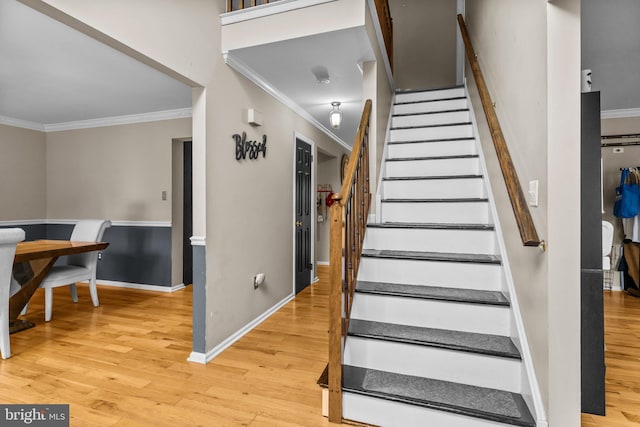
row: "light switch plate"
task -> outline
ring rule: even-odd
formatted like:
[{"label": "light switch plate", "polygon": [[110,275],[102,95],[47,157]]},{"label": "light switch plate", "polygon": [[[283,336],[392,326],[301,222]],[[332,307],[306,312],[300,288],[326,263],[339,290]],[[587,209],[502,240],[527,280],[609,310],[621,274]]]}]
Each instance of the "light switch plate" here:
[{"label": "light switch plate", "polygon": [[529,182],[529,205],[533,207],[538,207],[539,203],[539,182],[538,180],[534,180]]}]

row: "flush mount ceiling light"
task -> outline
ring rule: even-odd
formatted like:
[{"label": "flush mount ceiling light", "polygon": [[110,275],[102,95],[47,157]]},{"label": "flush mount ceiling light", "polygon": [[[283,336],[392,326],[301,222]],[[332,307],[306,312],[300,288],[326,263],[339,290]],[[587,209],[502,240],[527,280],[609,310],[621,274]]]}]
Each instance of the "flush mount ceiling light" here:
[{"label": "flush mount ceiling light", "polygon": [[316,79],[317,84],[329,84],[330,82],[330,78],[329,73],[327,68],[323,66],[315,66],[311,70]]},{"label": "flush mount ceiling light", "polygon": [[340,107],[341,103],[339,102],[332,102],[331,105],[332,105],[332,109],[329,114],[330,123],[333,128],[335,129],[339,128],[342,120],[342,112],[339,107]]}]

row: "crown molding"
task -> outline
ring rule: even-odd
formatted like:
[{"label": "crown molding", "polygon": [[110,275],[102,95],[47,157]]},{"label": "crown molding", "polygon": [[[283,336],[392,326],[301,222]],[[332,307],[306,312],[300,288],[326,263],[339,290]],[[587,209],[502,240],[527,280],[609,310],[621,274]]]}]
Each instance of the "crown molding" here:
[{"label": "crown molding", "polygon": [[192,108],[177,109],[138,114],[126,115],[94,119],[78,121],[47,124],[42,124],[4,116],[0,116],[0,124],[44,132],[50,132],[81,129],[120,125],[169,120],[183,118],[188,118],[192,117]]},{"label": "crown molding", "polygon": [[640,108],[634,108],[630,109],[606,110],[601,111],[601,119],[619,118],[623,118],[640,117]]},{"label": "crown molding", "polygon": [[330,138],[350,152],[352,151],[352,147],[334,134],[326,127],[294,101],[276,88],[270,85],[263,77],[250,67],[227,52],[223,52],[223,56],[225,63],[282,103],[324,133]]},{"label": "crown molding", "polygon": [[192,108],[184,108],[182,109],[177,109],[137,114],[117,116],[104,118],[67,122],[44,125],[45,132],[50,132],[90,128],[119,125],[131,124],[158,121],[192,117]]},{"label": "crown molding", "polygon": [[[33,219],[29,220],[14,220],[0,221],[0,227],[28,225],[45,225],[49,224],[54,225],[75,225],[80,219]],[[135,227],[171,227],[172,225],[171,221],[140,221],[118,220],[111,220],[112,227],[117,226],[122,227],[126,226]]]},{"label": "crown molding", "polygon": [[272,15],[312,6],[320,4],[332,2],[337,0],[280,0],[274,3],[269,3],[252,7],[245,9],[233,11],[221,14],[220,17],[221,25],[226,25],[249,20]]},{"label": "crown molding", "polygon": [[36,131],[45,132],[45,125],[38,123],[29,121],[17,119],[5,116],[0,116],[0,124],[21,128],[28,129]]}]

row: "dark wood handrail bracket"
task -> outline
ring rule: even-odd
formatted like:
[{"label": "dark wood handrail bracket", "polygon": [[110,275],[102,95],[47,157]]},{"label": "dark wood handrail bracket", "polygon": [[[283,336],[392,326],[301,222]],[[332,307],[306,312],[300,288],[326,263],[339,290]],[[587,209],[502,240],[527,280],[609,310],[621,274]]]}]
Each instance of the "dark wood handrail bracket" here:
[{"label": "dark wood handrail bracket", "polygon": [[546,242],[539,238],[511,157],[498,119],[485,81],[481,70],[469,35],[463,17],[459,13],[457,17],[462,37],[465,45],[466,55],[469,61],[480,96],[483,108],[492,137],[501,169],[522,241],[524,246],[539,247],[542,251],[546,251]]},{"label": "dark wood handrail bracket", "polygon": [[344,344],[348,327],[365,231],[371,199],[369,180],[369,126],[372,102],[369,98],[365,103],[360,123],[349,159],[341,191],[333,196],[334,203],[330,210],[330,256],[329,279],[330,284],[329,305],[329,357],[328,378],[329,400],[329,421],[337,423],[342,423],[342,361]]}]

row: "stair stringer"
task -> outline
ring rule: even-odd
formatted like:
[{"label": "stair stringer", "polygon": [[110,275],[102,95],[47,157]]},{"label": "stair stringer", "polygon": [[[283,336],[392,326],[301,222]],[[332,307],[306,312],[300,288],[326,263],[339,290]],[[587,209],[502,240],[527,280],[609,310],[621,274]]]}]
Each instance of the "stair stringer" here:
[{"label": "stair stringer", "polygon": [[536,374],[526,333],[510,267],[509,259],[489,177],[483,149],[479,139],[480,134],[477,124],[477,117],[471,102],[467,84],[465,79],[465,89],[473,130],[475,136],[480,162],[481,171],[484,176],[485,190],[489,201],[490,214],[493,218],[496,239],[502,259],[502,268],[504,292],[511,303],[511,326],[512,330],[511,337],[521,354],[524,368],[522,374],[522,395],[536,421],[537,427],[549,427]]},{"label": "stair stringer", "polygon": [[387,158],[388,152],[388,142],[390,138],[393,116],[393,106],[396,101],[396,93],[394,92],[391,101],[391,108],[386,128],[383,147],[382,160],[378,170],[376,191],[374,195],[375,205],[376,209],[374,214],[369,213],[368,223],[382,223],[381,214],[382,208],[382,200],[384,197],[383,177],[386,176],[386,161],[383,160]]}]

